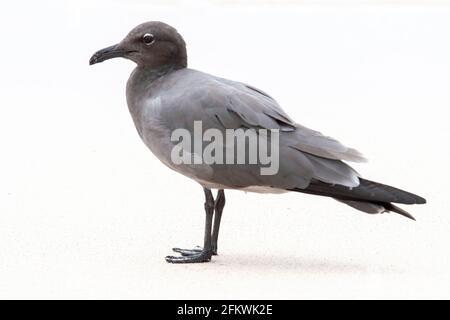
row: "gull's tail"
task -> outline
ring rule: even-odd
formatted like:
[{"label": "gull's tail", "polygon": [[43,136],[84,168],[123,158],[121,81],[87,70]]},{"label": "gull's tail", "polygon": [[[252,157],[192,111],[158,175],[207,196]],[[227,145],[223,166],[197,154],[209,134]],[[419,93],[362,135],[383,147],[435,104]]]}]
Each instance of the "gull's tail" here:
[{"label": "gull's tail", "polygon": [[294,191],[333,198],[350,206],[356,209],[367,213],[374,214],[392,211],[411,219],[415,220],[413,216],[404,210],[391,203],[414,204],[422,204],[427,203],[425,199],[419,196],[390,186],[360,178],[360,186],[351,188],[340,185],[334,185],[318,181],[312,181],[308,187],[303,189],[296,188],[291,191]]}]

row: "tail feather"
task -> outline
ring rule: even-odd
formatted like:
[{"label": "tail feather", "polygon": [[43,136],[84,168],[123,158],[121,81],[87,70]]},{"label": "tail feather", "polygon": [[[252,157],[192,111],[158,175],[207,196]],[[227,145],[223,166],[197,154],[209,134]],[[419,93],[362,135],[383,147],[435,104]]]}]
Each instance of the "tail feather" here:
[{"label": "tail feather", "polygon": [[385,203],[384,206],[388,212],[389,211],[395,212],[399,214],[415,221],[416,220],[411,214],[404,210],[396,206],[391,203]]},{"label": "tail feather", "polygon": [[336,200],[350,206],[355,209],[371,214],[378,214],[382,213],[386,211],[385,207],[383,205],[364,201],[344,200],[343,200],[336,198],[334,199]]},{"label": "tail feather", "polygon": [[363,201],[354,201],[335,199],[336,200],[343,203],[348,205],[358,210],[371,214],[378,214],[386,212],[394,212],[406,217],[415,221],[416,220],[411,214],[404,210],[396,206],[391,203],[375,203]]},{"label": "tail feather", "polygon": [[367,213],[374,214],[392,211],[404,216],[410,219],[415,220],[413,216],[404,210],[391,203],[414,204],[422,204],[427,203],[425,199],[417,195],[390,186],[360,178],[360,186],[351,188],[340,185],[334,185],[318,181],[312,181],[308,187],[304,189],[295,188],[291,191],[294,191],[333,198],[350,206],[356,209]]}]

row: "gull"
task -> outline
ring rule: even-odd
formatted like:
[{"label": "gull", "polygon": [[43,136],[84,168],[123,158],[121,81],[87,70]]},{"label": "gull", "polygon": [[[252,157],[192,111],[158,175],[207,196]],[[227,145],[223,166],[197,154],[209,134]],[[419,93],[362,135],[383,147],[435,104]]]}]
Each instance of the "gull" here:
[{"label": "gull", "polygon": [[[205,198],[205,231],[203,247],[188,249],[172,248],[180,256],[167,256],[166,261],[170,263],[197,263],[211,261],[212,256],[217,254],[220,223],[225,203],[225,189],[231,189],[263,193],[297,192],[332,198],[363,212],[374,214],[394,212],[414,220],[413,216],[393,203],[423,204],[427,201],[420,196],[386,185],[362,178],[347,162],[365,162],[363,155],[355,149],[347,147],[336,140],[299,124],[293,120],[289,116],[270,95],[250,85],[225,79],[188,68],[186,45],[181,35],[172,27],[162,22],[152,21],[138,25],[119,43],[96,52],[89,61],[90,66],[112,58],[123,57],[137,64],[127,83],[126,90],[127,104],[139,136],[160,161],[170,168],[196,181],[203,187]],[[174,132],[181,129],[194,135],[195,142],[206,137],[206,129],[225,136],[227,130],[254,130],[256,136],[272,147],[276,146],[278,155],[277,172],[270,174],[262,174],[263,163],[212,163],[204,161],[174,161],[174,150],[180,151],[189,159],[202,157],[202,150],[189,150],[190,143],[180,145],[179,141],[174,141]],[[232,152],[229,144],[221,144],[215,151]],[[205,135],[194,134],[196,123],[201,123]],[[211,189],[219,190],[215,198]],[[260,130],[269,130],[264,136]],[[200,148],[205,147],[206,142],[202,141]],[[233,160],[240,155],[232,154]]]}]

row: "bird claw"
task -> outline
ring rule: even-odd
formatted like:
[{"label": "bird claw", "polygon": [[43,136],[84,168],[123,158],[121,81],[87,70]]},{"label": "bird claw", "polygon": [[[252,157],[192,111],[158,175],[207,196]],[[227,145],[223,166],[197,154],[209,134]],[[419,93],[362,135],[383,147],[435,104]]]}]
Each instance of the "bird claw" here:
[{"label": "bird claw", "polygon": [[[199,246],[197,246],[192,249],[173,248],[172,250],[177,253],[181,254],[183,256],[188,256],[197,255],[203,252],[203,248]],[[217,250],[213,248],[211,252],[212,255],[218,255],[217,252]]]},{"label": "bird claw", "polygon": [[188,249],[174,248],[172,250],[177,253],[181,254],[183,256],[189,256],[196,255],[200,254],[203,250],[203,248],[199,246],[197,246],[192,249]]},{"label": "bird claw", "polygon": [[209,262],[211,259],[212,254],[209,252],[201,251],[200,253],[188,255],[189,256],[174,257],[176,256],[166,256],[165,260],[169,263],[178,263],[176,264],[183,263],[198,263]]}]

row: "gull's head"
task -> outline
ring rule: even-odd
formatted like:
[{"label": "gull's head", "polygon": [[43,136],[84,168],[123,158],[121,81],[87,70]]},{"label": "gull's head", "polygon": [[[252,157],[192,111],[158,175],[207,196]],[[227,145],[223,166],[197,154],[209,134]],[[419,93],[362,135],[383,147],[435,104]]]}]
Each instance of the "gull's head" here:
[{"label": "gull's head", "polygon": [[172,27],[162,22],[150,21],[139,25],[130,31],[126,37],[118,44],[105,48],[96,52],[91,58],[89,62],[90,65],[96,64],[112,58],[121,57],[134,61],[139,66],[157,69],[165,66],[179,68],[183,68],[187,66],[187,60],[186,45],[180,34]]}]

